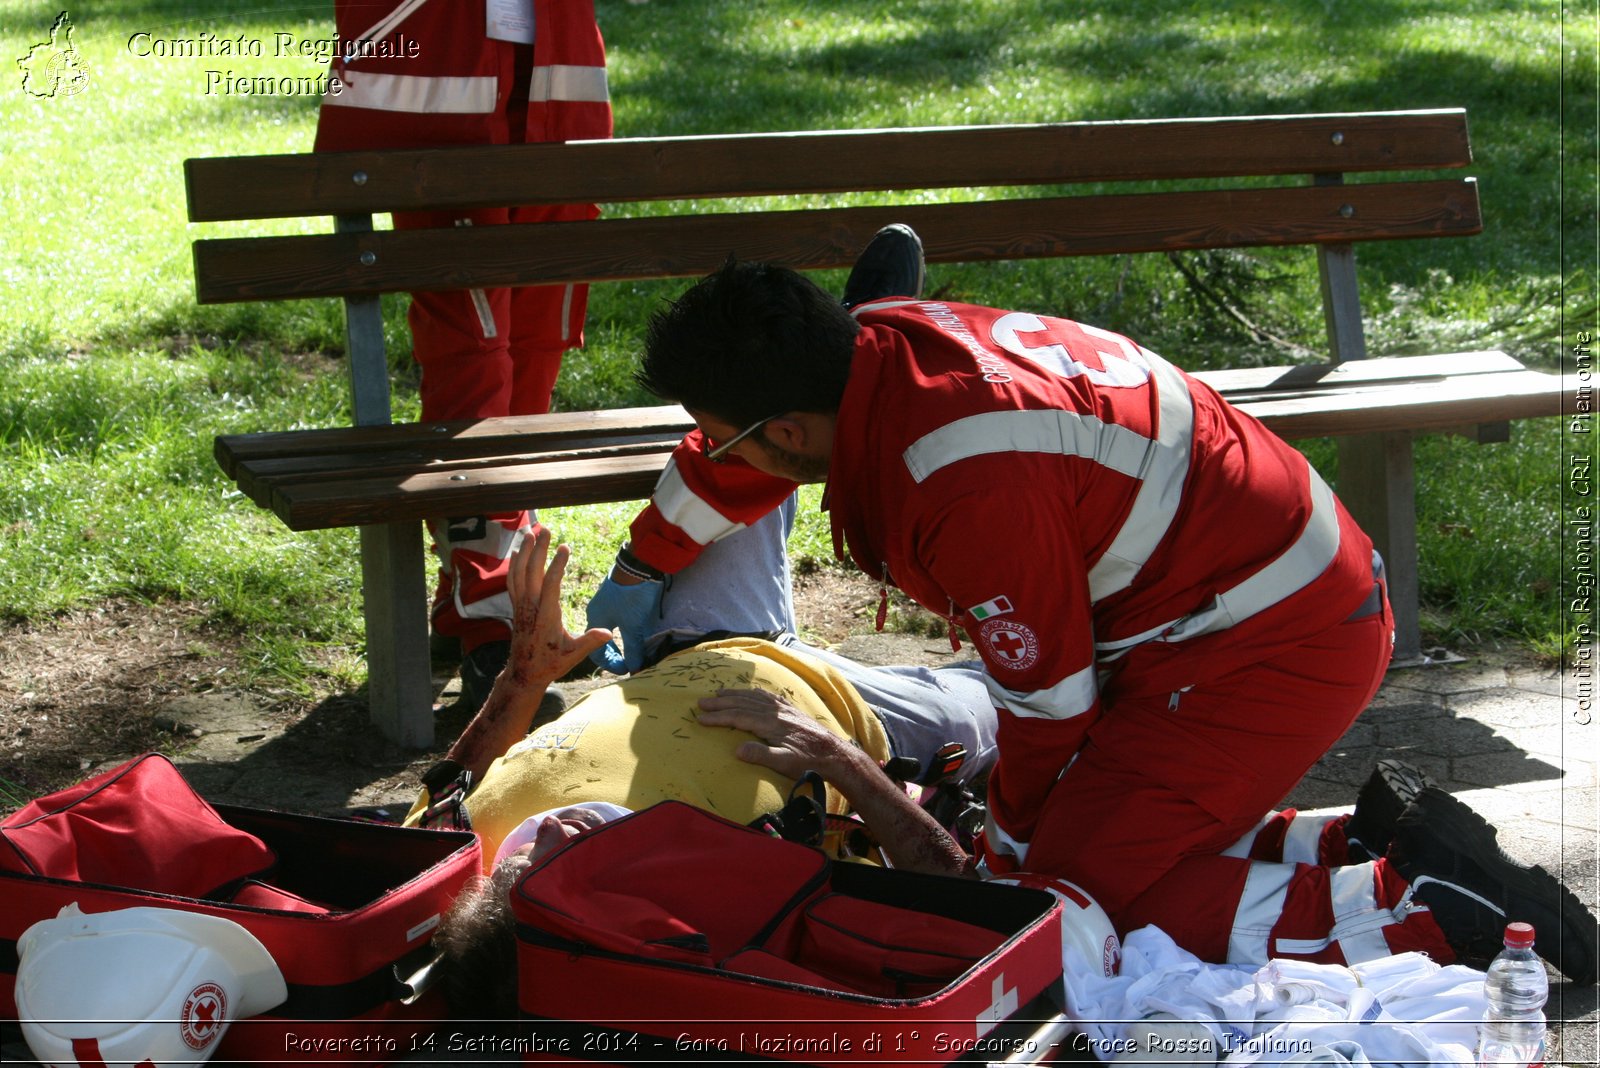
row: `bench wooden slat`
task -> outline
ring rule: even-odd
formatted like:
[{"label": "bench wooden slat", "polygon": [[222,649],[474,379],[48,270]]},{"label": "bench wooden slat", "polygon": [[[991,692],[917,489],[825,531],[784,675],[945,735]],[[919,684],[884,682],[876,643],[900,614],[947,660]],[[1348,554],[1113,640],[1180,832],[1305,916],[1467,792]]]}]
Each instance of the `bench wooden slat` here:
[{"label": "bench wooden slat", "polygon": [[874,231],[894,221],[916,228],[930,263],[1357,241],[1480,233],[1482,226],[1475,180],[1464,179],[1340,186],[1314,186],[1005,200],[980,203],[901,205],[605,220],[531,225],[195,241],[193,254],[200,303],[380,294],[385,292],[701,275],[717,268],[729,254],[807,269],[847,267]]},{"label": "bench wooden slat", "polygon": [[1359,389],[1313,397],[1295,397],[1238,401],[1236,406],[1252,414],[1285,439],[1354,435],[1400,430],[1417,432],[1447,430],[1481,423],[1560,415],[1567,391],[1560,377],[1530,370],[1462,379],[1444,379],[1421,388],[1408,387]]},{"label": "bench wooden slat", "polygon": [[[292,530],[429,518],[471,505],[470,511],[563,506],[648,496],[677,438],[674,434],[651,442],[575,454],[495,453],[486,448],[481,455],[439,462],[414,449],[388,455],[339,452],[324,457],[260,458],[241,462],[238,480],[260,504],[275,511]],[[1467,353],[1479,372],[1449,379],[1434,376],[1440,357],[1377,359],[1367,374],[1351,374],[1317,388],[1267,398],[1229,390],[1230,400],[1288,440],[1398,430],[1447,430],[1479,423],[1558,415],[1572,384],[1555,375],[1525,370],[1503,353]],[[503,420],[486,420],[479,442],[529,441],[528,435],[501,434]],[[1262,368],[1253,370],[1282,379],[1296,368]],[[1225,373],[1203,372],[1197,377],[1214,379]],[[663,419],[682,409],[663,408]]]},{"label": "bench wooden slat", "polygon": [[531,463],[485,470],[466,480],[455,480],[443,472],[421,472],[407,477],[273,486],[270,506],[291,530],[304,530],[387,522],[399,519],[420,520],[446,515],[471,515],[528,508],[568,506],[648,498],[669,456],[668,449],[652,453],[553,463]]},{"label": "bench wooden slat", "polygon": [[[399,455],[408,455],[418,464],[532,454],[557,448],[586,449],[678,438],[694,424],[680,405],[656,406],[424,424],[402,424],[224,435],[215,439],[214,455],[223,472],[234,479],[247,464],[255,477],[284,475],[298,470],[330,472],[342,464],[351,470],[365,462],[391,466]],[[1523,365],[1501,351],[1482,351],[1414,357],[1378,358],[1344,363],[1203,370],[1192,373],[1231,400],[1239,401],[1251,393],[1348,388],[1363,382],[1414,382],[1432,378],[1524,370]]]},{"label": "bench wooden slat", "polygon": [[288,487],[321,483],[370,484],[378,481],[410,479],[422,475],[443,477],[456,482],[473,482],[487,470],[542,464],[571,465],[610,458],[670,453],[684,435],[680,432],[666,436],[645,436],[548,451],[485,452],[445,459],[417,450],[377,453],[256,460],[240,466],[235,480],[254,502],[268,507],[275,494],[288,492]]},{"label": "bench wooden slat", "polygon": [[1319,363],[1288,366],[1232,368],[1195,371],[1190,373],[1235,402],[1253,393],[1340,389],[1366,383],[1415,382],[1435,378],[1526,370],[1522,364],[1502,351],[1483,351],[1404,357],[1380,357],[1337,363]]},{"label": "bench wooden slat", "polygon": [[194,159],[184,162],[191,222],[547,203],[625,201],[857,191],[1428,169],[1462,167],[1471,161],[1465,114],[1460,108],[1405,112],[959,127],[638,139],[426,150]]},{"label": "bench wooden slat", "polygon": [[422,452],[419,432],[425,435],[427,453],[438,457],[469,456],[492,450],[504,452],[541,451],[564,444],[568,447],[591,446],[633,436],[681,435],[693,422],[679,405],[667,405],[464,421],[332,428],[217,436],[214,446],[215,457],[221,469],[232,478],[241,464],[262,460],[388,452],[413,445]]}]

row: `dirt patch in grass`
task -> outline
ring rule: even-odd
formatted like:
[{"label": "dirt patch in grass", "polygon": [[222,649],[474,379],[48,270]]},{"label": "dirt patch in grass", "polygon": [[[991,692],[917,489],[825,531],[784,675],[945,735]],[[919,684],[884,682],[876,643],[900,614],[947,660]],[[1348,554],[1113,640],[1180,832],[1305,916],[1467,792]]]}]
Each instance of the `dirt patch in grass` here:
[{"label": "dirt patch in grass", "polygon": [[[439,665],[435,680],[440,702],[435,744],[427,749],[403,749],[383,741],[368,720],[364,693],[334,690],[301,695],[249,679],[239,636],[207,627],[200,607],[183,604],[142,604],[119,601],[41,621],[0,625],[0,812],[151,750],[169,754],[211,801],[330,813],[362,807],[404,804],[413,796],[420,774],[446,749],[466,720],[450,709],[457,688],[449,665]],[[795,596],[802,632],[808,640],[829,645],[871,629],[878,601],[877,586],[858,575],[820,568],[797,578]]]},{"label": "dirt patch in grass", "polygon": [[114,601],[92,610],[73,611],[43,622],[5,625],[0,643],[0,776],[12,797],[0,798],[10,806],[16,795],[35,795],[74,781],[105,762],[174,745],[175,725],[163,712],[179,695],[212,693],[238,674],[237,641],[217,640],[197,629],[201,611],[189,605],[145,605]]}]

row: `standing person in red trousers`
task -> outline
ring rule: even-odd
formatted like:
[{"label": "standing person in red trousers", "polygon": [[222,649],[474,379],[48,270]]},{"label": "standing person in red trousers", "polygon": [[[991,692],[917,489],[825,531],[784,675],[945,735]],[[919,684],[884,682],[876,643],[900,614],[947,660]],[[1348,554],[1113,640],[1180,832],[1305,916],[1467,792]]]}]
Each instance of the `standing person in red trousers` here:
[{"label": "standing person in red trousers", "polygon": [[[591,0],[336,0],[335,15],[343,50],[329,72],[339,83],[323,100],[315,145],[317,152],[510,144],[610,137],[612,130],[604,47]],[[547,412],[564,351],[582,346],[587,288],[570,285],[413,293],[408,316],[415,358],[421,369],[421,418],[444,421]],[[514,533],[535,521],[529,512],[442,518],[429,523],[441,566],[432,615],[433,633],[460,642],[463,704],[468,712],[479,708],[508,656],[510,612],[505,579]],[[595,218],[594,204],[496,208],[456,212],[394,212],[396,229],[478,226]]]}]

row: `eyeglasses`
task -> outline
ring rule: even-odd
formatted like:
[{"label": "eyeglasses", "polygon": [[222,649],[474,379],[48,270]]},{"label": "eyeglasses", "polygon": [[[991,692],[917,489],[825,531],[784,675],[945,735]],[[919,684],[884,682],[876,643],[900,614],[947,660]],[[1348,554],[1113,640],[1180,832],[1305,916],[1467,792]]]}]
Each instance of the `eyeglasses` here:
[{"label": "eyeglasses", "polygon": [[702,455],[709,461],[715,463],[724,463],[724,458],[733,447],[762,428],[773,419],[778,418],[778,414],[760,419],[750,425],[728,440],[720,444],[713,444],[711,438],[702,431]]}]

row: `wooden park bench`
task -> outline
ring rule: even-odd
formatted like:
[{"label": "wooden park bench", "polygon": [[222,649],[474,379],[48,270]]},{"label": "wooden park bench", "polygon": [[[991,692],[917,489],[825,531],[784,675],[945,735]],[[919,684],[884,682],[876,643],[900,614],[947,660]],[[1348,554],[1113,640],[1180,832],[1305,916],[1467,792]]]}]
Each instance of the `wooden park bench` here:
[{"label": "wooden park bench", "polygon": [[[1286,438],[1340,437],[1339,492],[1388,558],[1402,660],[1420,654],[1411,439],[1416,432],[1463,431],[1485,441],[1506,439],[1509,420],[1562,413],[1562,382],[1495,351],[1367,360],[1353,251],[1356,241],[1476,235],[1482,228],[1477,185],[1470,176],[1416,177],[1415,172],[1464,168],[1472,159],[1462,110],[656,138],[435,150],[195,159],[185,163],[192,222],[332,215],[333,233],[195,240],[196,292],[201,303],[331,297],[344,299],[355,426],[218,437],[217,460],[244,491],[294,529],[361,527],[371,715],[389,737],[413,746],[433,739],[422,518],[645,498],[689,420],[677,406],[480,420],[472,423],[392,425],[378,295],[398,291],[702,276],[733,255],[807,269],[847,267],[878,227],[897,221],[914,226],[932,263],[1290,245],[1311,245],[1318,256],[1330,355],[1327,363],[1205,372],[1201,376]],[[587,222],[395,232],[373,230],[373,215],[387,211],[582,201],[612,203],[923,190],[956,189],[947,202],[750,210],[743,205]]]}]

